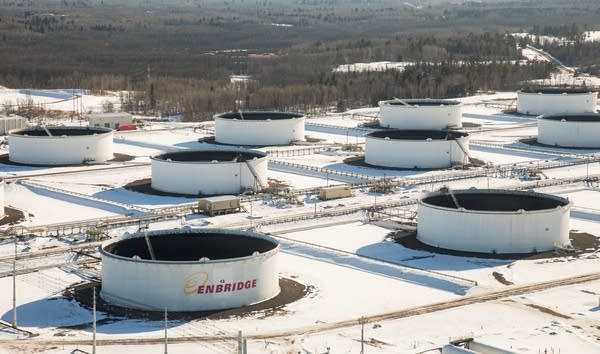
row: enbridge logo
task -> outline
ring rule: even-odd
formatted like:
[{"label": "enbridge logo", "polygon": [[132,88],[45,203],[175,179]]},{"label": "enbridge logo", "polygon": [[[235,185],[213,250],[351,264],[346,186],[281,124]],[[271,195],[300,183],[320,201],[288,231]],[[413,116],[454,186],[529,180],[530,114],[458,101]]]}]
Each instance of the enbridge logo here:
[{"label": "enbridge logo", "polygon": [[185,295],[191,295],[196,293],[199,286],[203,286],[207,284],[209,276],[207,272],[196,272],[187,276],[184,280],[183,291]]}]

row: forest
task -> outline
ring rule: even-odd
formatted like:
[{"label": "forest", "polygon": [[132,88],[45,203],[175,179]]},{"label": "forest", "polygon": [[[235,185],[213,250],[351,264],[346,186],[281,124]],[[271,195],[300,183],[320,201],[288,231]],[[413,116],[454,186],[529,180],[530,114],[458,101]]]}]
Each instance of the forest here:
[{"label": "forest", "polygon": [[[37,1],[1,0],[0,5],[0,49],[3,54],[0,64],[0,86],[23,88],[81,88],[97,92],[109,90],[130,92],[122,98],[128,111],[162,115],[183,114],[187,120],[207,120],[216,112],[241,109],[321,110],[333,106],[339,109],[375,104],[378,100],[393,97],[455,97],[483,90],[511,90],[519,88],[524,80],[547,77],[553,68],[550,64],[522,62],[518,48],[519,42],[508,33],[528,30],[572,38],[576,45],[547,44],[545,48],[567,61],[598,71],[592,57],[599,50],[596,44],[577,41],[577,34],[595,27],[600,6],[596,0],[549,1],[518,0],[467,2],[435,0],[400,3],[392,0],[230,0],[226,1],[208,0],[45,0]],[[391,69],[379,72],[346,73],[333,71],[338,65],[375,61],[401,61],[411,63],[402,70]],[[231,83],[230,75],[248,75],[251,79],[243,83]],[[576,27],[567,21],[573,18],[580,19]]]}]

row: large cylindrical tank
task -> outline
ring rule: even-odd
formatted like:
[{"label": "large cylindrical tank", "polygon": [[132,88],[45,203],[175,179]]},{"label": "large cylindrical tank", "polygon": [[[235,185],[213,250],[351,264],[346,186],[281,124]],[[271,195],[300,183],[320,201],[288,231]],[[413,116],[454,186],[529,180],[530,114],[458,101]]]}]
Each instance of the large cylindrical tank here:
[{"label": "large cylindrical tank", "polygon": [[125,234],[123,237],[106,242],[100,249],[102,260],[102,287],[100,295],[105,301],[118,306],[145,310],[160,311],[204,311],[239,307],[268,300],[280,292],[277,268],[277,260],[280,247],[277,240],[263,234],[247,231],[215,229],[200,229],[184,228],[178,229],[151,231],[144,233]]},{"label": "large cylindrical tank", "polygon": [[230,149],[228,150],[184,150],[160,154],[151,158],[152,172],[152,188],[160,191],[172,193],[198,195],[235,194],[248,190],[259,190],[267,185],[268,179],[267,175],[268,161],[266,153],[260,151],[243,149]]},{"label": "large cylindrical tank", "polygon": [[430,193],[418,202],[418,221],[417,236],[418,240],[431,246],[460,251],[488,253],[531,253],[552,250],[556,247],[564,247],[570,245],[569,230],[570,203],[568,199],[552,195],[526,191],[470,189]]},{"label": "large cylindrical tank", "polygon": [[4,216],[5,196],[5,183],[4,179],[0,178],[0,218]]},{"label": "large cylindrical tank", "polygon": [[215,141],[219,143],[237,145],[250,145],[255,146],[278,145],[286,145],[296,141],[304,141],[304,126],[305,118],[303,114],[287,112],[268,112],[231,112],[219,114],[214,116],[215,124]]},{"label": "large cylindrical tank", "polygon": [[569,88],[546,87],[542,88],[521,89],[517,93],[517,112],[522,114],[533,115],[550,115],[576,113],[596,112],[597,106],[597,92],[593,92],[585,88]]},{"label": "large cylindrical tank", "polygon": [[538,130],[538,136],[537,141],[542,144],[565,147],[588,148],[600,148],[600,114],[596,113],[588,113],[586,114],[552,115],[542,115],[537,118]]},{"label": "large cylindrical tank", "polygon": [[379,101],[380,111],[380,126],[387,128],[393,128],[411,130],[432,130],[454,129],[462,127],[462,103],[454,100],[426,99],[394,99],[394,100]]},{"label": "large cylindrical tank", "polygon": [[113,130],[109,128],[95,127],[80,127],[62,126],[60,127],[32,127],[10,131],[8,136],[9,148],[9,160],[13,162],[31,165],[65,165],[104,162],[113,158]]},{"label": "large cylindrical tank", "polygon": [[386,130],[369,133],[365,137],[365,162],[372,165],[396,168],[446,168],[456,164],[463,164],[468,163],[469,136],[466,132],[452,131],[422,130]]}]

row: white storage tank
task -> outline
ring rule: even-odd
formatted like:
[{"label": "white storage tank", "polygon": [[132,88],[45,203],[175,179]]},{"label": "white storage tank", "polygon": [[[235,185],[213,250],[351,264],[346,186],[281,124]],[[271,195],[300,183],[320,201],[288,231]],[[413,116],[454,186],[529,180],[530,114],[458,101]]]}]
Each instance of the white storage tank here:
[{"label": "white storage tank", "polygon": [[534,88],[522,89],[517,92],[517,112],[522,114],[533,115],[550,115],[574,113],[579,113],[596,112],[597,106],[597,92],[593,92],[586,88],[577,88],[544,87],[540,88]]},{"label": "white storage tank", "polygon": [[414,130],[438,130],[462,128],[462,103],[455,100],[427,99],[395,99],[378,102],[380,110],[379,117],[381,127]]},{"label": "white storage tank", "polygon": [[219,143],[237,145],[267,146],[268,145],[286,145],[298,141],[304,141],[304,128],[305,118],[303,114],[287,112],[274,112],[270,111],[260,112],[231,112],[219,114],[214,116],[215,124],[215,141]]},{"label": "white storage tank", "polygon": [[0,218],[1,218],[5,215],[4,211],[5,201],[5,183],[4,179],[0,178]]},{"label": "white storage tank", "polygon": [[457,164],[465,164],[469,162],[468,154],[469,148],[468,142],[469,136],[467,132],[453,131],[423,130],[384,130],[368,133],[365,137],[365,162],[371,165],[395,168],[418,168],[422,169],[435,168],[447,168]]},{"label": "white storage tank", "polygon": [[165,307],[169,311],[205,311],[240,307],[264,301],[274,297],[280,293],[277,264],[280,247],[277,240],[263,234],[247,231],[216,229],[200,229],[184,228],[176,229],[151,231],[144,233],[127,234],[117,239],[110,240],[101,247],[100,252],[102,259],[102,278],[101,297],[106,301],[117,306],[154,311],[163,311]]},{"label": "white storage tank", "polygon": [[151,188],[159,191],[179,194],[200,195],[235,194],[250,190],[256,191],[267,186],[268,159],[266,153],[260,151],[243,149],[230,149],[228,150],[184,150],[160,154],[151,158],[152,178]]},{"label": "white storage tank", "polygon": [[580,114],[558,115],[542,115],[537,118],[538,132],[537,143],[555,146],[581,148],[600,148],[600,114],[596,113],[582,113]]},{"label": "white storage tank", "polygon": [[466,190],[442,191],[429,194],[418,202],[418,216],[417,239],[426,244],[436,247],[459,251],[487,253],[530,253],[541,252],[570,246],[569,231],[570,203],[568,199],[552,195],[526,191],[470,189]]},{"label": "white storage tank", "polygon": [[9,160],[13,162],[31,165],[67,165],[89,163],[101,163],[113,158],[113,130],[108,128],[64,126],[42,127],[38,126],[10,131],[8,136],[9,148]]}]

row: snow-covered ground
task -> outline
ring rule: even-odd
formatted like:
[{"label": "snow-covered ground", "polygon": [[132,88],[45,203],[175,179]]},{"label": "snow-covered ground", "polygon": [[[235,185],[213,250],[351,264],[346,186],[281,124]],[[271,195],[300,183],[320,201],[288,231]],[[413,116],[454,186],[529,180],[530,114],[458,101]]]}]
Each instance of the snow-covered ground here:
[{"label": "snow-covered ground", "polygon": [[112,105],[115,110],[119,109],[121,101],[118,92],[109,92],[103,95],[92,95],[85,90],[75,89],[60,89],[52,90],[30,89],[11,89],[0,86],[0,103],[3,107],[30,104],[41,107],[46,110],[53,110],[67,112],[79,112],[83,113],[92,112],[103,112],[105,107]]},{"label": "snow-covered ground", "polygon": [[[362,153],[342,151],[340,144],[362,144],[365,130],[359,126],[378,114],[377,107],[307,118],[306,134],[323,139],[314,146],[328,147],[319,152],[273,157],[277,161],[327,169],[326,173],[274,163],[270,164],[269,179],[286,184],[291,191],[343,183],[335,171],[398,180],[402,186],[393,194],[374,194],[367,185],[353,190],[353,198],[325,201],[301,192],[295,205],[279,199],[245,200],[245,212],[211,217],[195,214],[148,224],[150,229],[190,226],[250,227],[270,218],[309,215],[308,219],[260,226],[259,230],[280,237],[282,248],[279,269],[281,275],[312,287],[309,295],[272,313],[266,312],[220,320],[171,320],[168,331],[170,338],[211,337],[169,344],[169,353],[233,353],[237,342],[231,338],[218,341],[219,336],[236,336],[239,329],[249,338],[248,349],[253,353],[348,353],[360,351],[360,317],[369,318],[364,327],[367,353],[419,353],[438,348],[456,338],[475,337],[478,341],[518,352],[536,353],[553,352],[599,353],[600,280],[495,298],[432,311],[418,311],[403,318],[402,311],[479,296],[516,287],[598,272],[600,259],[593,249],[583,255],[540,259],[510,259],[478,258],[439,254],[404,247],[388,239],[393,222],[369,222],[362,208],[389,203],[415,200],[424,193],[448,184],[452,188],[514,188],[533,182],[516,175],[476,176],[449,181],[434,179],[508,165],[540,168],[544,174],[541,181],[600,174],[600,161],[546,169],[546,164],[600,154],[600,150],[575,150],[534,146],[518,142],[536,135],[534,117],[512,115],[501,111],[515,102],[515,92],[503,92],[462,98],[465,122],[471,123],[471,155],[488,163],[488,167],[472,167],[468,170],[413,171],[391,170],[345,164],[344,159]],[[151,177],[149,156],[166,150],[216,146],[198,142],[206,133],[186,123],[159,123],[137,132],[119,132],[114,136],[115,152],[134,156],[135,160],[96,166],[45,168],[0,164],[0,174],[7,179],[5,189],[6,204],[23,211],[27,217],[16,226],[41,228],[59,223],[110,221],[114,217],[135,216],[147,210],[157,211],[194,202],[195,198],[151,195],[122,188],[128,183]],[[64,353],[79,349],[91,352],[91,311],[60,295],[65,287],[99,274],[100,265],[78,266],[72,263],[72,254],[61,253],[34,260],[18,260],[17,268],[43,267],[38,271],[16,276],[18,326],[37,335],[31,338],[0,326],[0,353],[24,353],[33,352]],[[163,322],[118,318],[106,313],[98,313],[98,352],[139,353],[162,351]],[[597,183],[572,182],[538,189],[567,197],[573,202],[571,229],[600,236],[600,194]],[[12,277],[13,240],[0,241],[0,320],[12,322]],[[17,253],[47,252],[71,245],[68,238],[42,237],[18,241]],[[112,237],[139,228],[138,224],[108,230]],[[413,214],[417,205],[390,210],[390,215]],[[286,147],[269,147],[262,150],[309,150],[310,144]],[[337,217],[323,217],[327,212],[351,210]],[[125,346],[113,340],[138,340]],[[512,285],[503,285],[497,274]],[[393,314],[387,320],[379,314]]]}]

